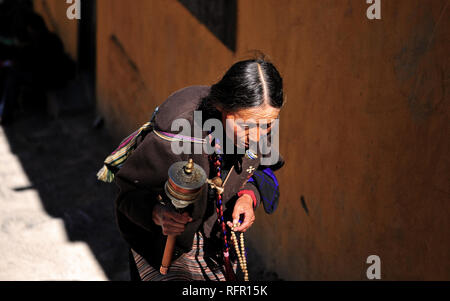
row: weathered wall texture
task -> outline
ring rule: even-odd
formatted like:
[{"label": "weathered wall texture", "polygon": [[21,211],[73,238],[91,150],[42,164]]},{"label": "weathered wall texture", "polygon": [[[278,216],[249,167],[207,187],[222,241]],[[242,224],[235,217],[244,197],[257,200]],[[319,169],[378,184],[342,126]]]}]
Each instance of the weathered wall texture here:
[{"label": "weathered wall texture", "polygon": [[276,59],[285,78],[288,104],[281,117],[282,138],[281,149],[288,163],[280,173],[282,196],[279,211],[272,216],[261,214],[251,234],[271,267],[288,279],[366,279],[366,257],[373,253],[381,257],[383,279],[450,279],[449,118],[449,56],[450,12],[449,1],[382,1],[382,20],[370,21],[365,17],[366,1],[239,1],[239,50],[259,47]]},{"label": "weathered wall texture", "polygon": [[98,0],[97,88],[98,108],[106,118],[107,125],[121,138],[147,120],[155,105],[160,104],[171,92],[188,85],[214,83],[234,61],[245,58],[248,50],[260,49],[270,56],[284,77],[287,102],[281,116],[281,151],[288,163],[278,174],[281,185],[281,198],[279,209],[270,217],[259,208],[256,222],[248,235],[267,265],[285,279],[300,280],[343,280],[366,279],[366,257],[375,254],[381,257],[382,280],[425,280],[450,279],[449,120],[449,59],[450,9],[447,0],[408,0],[382,1],[382,19],[370,21],[366,17],[367,4],[364,0],[318,1],[252,0],[238,1],[236,53],[231,51],[178,1],[144,1]]},{"label": "weathered wall texture", "polygon": [[120,0],[99,0],[97,4],[98,39],[97,50],[98,85],[97,92],[99,110],[106,116],[107,124],[117,133],[125,134],[148,120],[155,106],[160,104],[169,95],[176,90],[188,85],[207,84],[217,81],[233,59],[233,54],[195,18],[190,13],[185,7],[175,0],[161,1],[133,0],[133,6],[128,2]]},{"label": "weathered wall texture", "polygon": [[50,30],[58,34],[65,46],[65,50],[73,59],[77,59],[78,35],[78,19],[69,20],[66,13],[69,6],[65,0],[35,0],[33,2],[35,11],[43,17],[49,29]]}]

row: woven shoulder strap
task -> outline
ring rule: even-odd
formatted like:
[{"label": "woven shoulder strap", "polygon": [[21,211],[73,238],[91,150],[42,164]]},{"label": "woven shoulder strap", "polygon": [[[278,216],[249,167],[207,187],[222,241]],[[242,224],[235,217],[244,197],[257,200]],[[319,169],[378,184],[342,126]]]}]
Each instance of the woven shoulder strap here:
[{"label": "woven shoulder strap", "polygon": [[141,126],[138,130],[134,132],[123,140],[115,150],[104,160],[104,164],[102,168],[98,171],[97,176],[98,180],[108,183],[110,183],[114,180],[114,176],[120,169],[137,146],[137,141],[138,137],[149,132],[153,130],[153,122],[159,107],[156,108],[151,117],[150,121]]},{"label": "woven shoulder strap", "polygon": [[98,171],[97,176],[98,180],[105,182],[110,183],[114,180],[114,175],[118,172],[137,146],[137,138],[152,131],[161,139],[171,142],[181,142],[205,144],[206,143],[206,139],[198,137],[193,137],[161,131],[154,128],[153,122],[158,110],[158,106],[154,112],[151,119],[136,131],[123,140],[117,148],[105,159],[103,167]]}]

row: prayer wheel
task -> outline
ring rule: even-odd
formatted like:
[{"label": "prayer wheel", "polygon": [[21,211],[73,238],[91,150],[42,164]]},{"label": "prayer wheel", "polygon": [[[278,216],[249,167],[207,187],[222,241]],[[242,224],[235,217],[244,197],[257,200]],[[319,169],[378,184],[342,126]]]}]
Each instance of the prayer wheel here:
[{"label": "prayer wheel", "polygon": [[[206,174],[202,167],[194,163],[192,157],[187,161],[182,161],[174,163],[171,165],[168,171],[168,179],[165,184],[164,188],[167,196],[175,208],[180,211],[197,201],[207,180]],[[176,238],[176,235],[168,235],[164,253],[160,269],[160,274],[166,275],[170,266]]]}]

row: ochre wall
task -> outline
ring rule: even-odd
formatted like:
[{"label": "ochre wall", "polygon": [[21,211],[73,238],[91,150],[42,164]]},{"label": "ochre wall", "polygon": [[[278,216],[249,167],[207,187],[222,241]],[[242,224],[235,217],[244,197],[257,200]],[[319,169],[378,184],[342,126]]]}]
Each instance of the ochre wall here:
[{"label": "ochre wall", "polygon": [[[383,279],[450,279],[449,239],[450,235],[449,170],[448,99],[450,8],[443,9],[449,1],[405,1],[382,1],[382,20],[369,21],[365,16],[366,1],[239,1],[239,49],[260,48],[275,58],[286,81],[287,105],[281,117],[281,150],[289,164],[279,173],[282,190],[280,209],[272,216],[258,215],[257,226],[252,229],[252,236],[272,268],[288,279],[367,279],[365,259],[372,254],[380,255]],[[302,196],[310,214],[305,213],[301,203]]]},{"label": "ochre wall", "polygon": [[174,0],[164,1],[133,0],[133,6],[128,2],[120,0],[98,0],[97,5],[98,42],[97,47],[97,67],[98,71],[97,86],[98,107],[105,117],[108,125],[118,136],[125,135],[148,120],[155,106],[160,104],[173,92],[187,85],[208,84],[218,80],[233,59],[233,53],[224,46],[178,2]]},{"label": "ochre wall", "polygon": [[70,5],[71,4],[66,4],[66,0],[34,0],[33,3],[35,11],[43,17],[50,31],[52,31],[59,35],[64,44],[65,50],[71,57],[73,59],[77,60],[78,34],[78,19],[68,20],[66,12]]},{"label": "ochre wall", "polygon": [[134,0],[98,0],[97,90],[98,108],[106,119],[106,123],[119,140],[148,119],[154,107],[177,89],[194,84],[210,84],[218,80],[229,65],[247,55],[247,50],[260,49],[270,56],[284,77],[287,102],[281,116],[281,151],[288,164],[277,173],[282,188],[279,209],[270,217],[258,209],[256,222],[247,236],[261,254],[265,264],[282,278],[292,280],[366,280],[366,258],[373,254],[381,257],[382,280],[429,280],[450,279],[449,239],[450,235],[448,98],[450,9],[446,0],[408,0],[382,1],[382,20],[366,19],[366,0],[319,1],[253,0],[238,1],[237,52],[232,53],[176,0],[158,1]]}]

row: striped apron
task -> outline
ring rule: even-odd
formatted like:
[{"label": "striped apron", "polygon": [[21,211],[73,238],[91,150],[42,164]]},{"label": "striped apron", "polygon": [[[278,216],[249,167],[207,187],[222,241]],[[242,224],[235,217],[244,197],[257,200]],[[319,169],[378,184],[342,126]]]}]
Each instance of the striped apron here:
[{"label": "striped apron", "polygon": [[[144,258],[132,249],[132,253],[141,279],[143,281],[203,281],[207,280],[214,281],[225,281],[224,268],[211,258],[212,265],[208,265],[204,259],[203,242],[203,237],[199,231],[194,235],[193,246],[189,252],[183,254],[178,258],[172,262],[168,272],[166,275],[161,275],[159,271],[150,266]],[[237,262],[232,263],[234,271],[236,272],[237,266]]]}]

